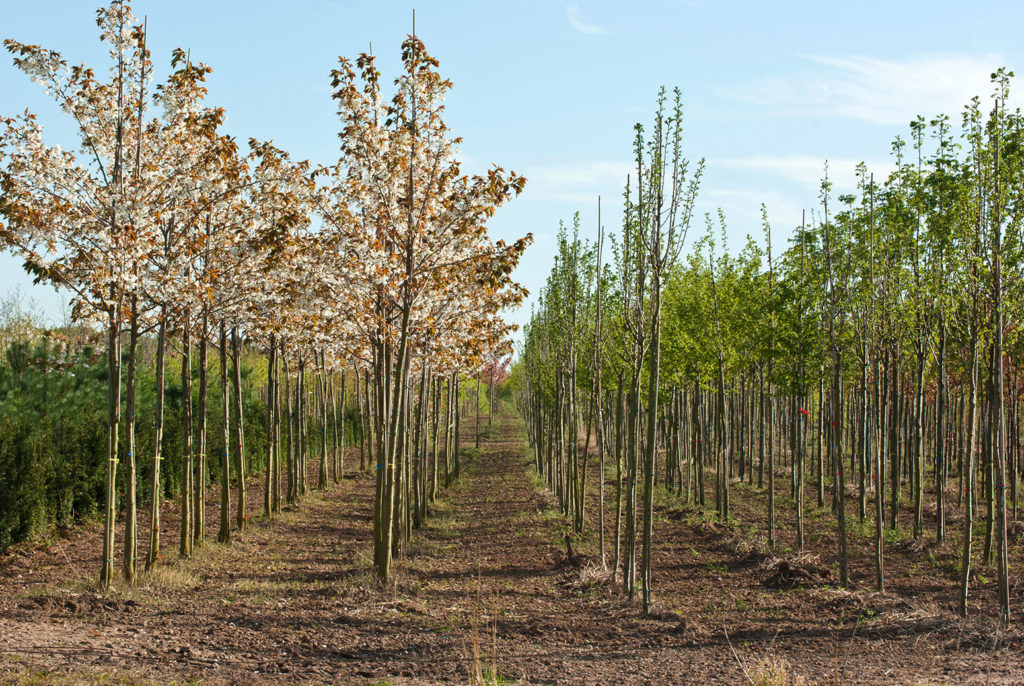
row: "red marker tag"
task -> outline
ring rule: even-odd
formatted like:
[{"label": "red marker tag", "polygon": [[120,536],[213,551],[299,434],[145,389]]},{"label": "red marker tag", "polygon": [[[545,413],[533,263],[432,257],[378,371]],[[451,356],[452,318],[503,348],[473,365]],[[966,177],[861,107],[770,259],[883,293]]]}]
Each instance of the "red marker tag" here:
[{"label": "red marker tag", "polygon": [[799,412],[800,412],[805,415],[808,416],[810,415],[809,411],[803,408],[799,408]]}]

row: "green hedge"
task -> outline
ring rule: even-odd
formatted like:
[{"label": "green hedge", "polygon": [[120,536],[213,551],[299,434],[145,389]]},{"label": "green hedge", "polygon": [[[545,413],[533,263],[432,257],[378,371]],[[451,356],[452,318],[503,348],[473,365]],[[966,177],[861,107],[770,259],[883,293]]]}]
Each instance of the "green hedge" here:
[{"label": "green hedge", "polygon": [[[102,509],[105,477],[108,369],[106,357],[89,348],[55,356],[47,339],[34,342],[15,342],[5,351],[5,364],[0,365],[0,550],[57,526],[65,527]],[[182,444],[180,358],[169,356],[165,388],[163,497],[172,498],[179,494],[182,475]],[[147,504],[150,498],[155,404],[155,380],[152,365],[140,365],[138,376],[136,433],[139,504]],[[251,380],[258,357],[243,361],[243,406],[245,413],[245,442],[249,472],[258,473],[264,470],[266,449],[265,406]],[[211,355],[207,435],[209,456],[223,453],[223,429],[217,359]],[[207,461],[209,480],[219,480],[219,459]],[[124,448],[118,474],[119,493],[125,492]],[[198,408],[198,370],[193,362],[194,413]]]}]

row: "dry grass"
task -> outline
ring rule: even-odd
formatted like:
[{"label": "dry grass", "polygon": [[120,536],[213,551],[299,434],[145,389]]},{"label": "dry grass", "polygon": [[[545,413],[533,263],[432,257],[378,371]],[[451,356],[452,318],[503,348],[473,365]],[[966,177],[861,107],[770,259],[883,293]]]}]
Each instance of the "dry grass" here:
[{"label": "dry grass", "polygon": [[747,676],[753,686],[804,686],[807,682],[803,676],[795,674],[791,665],[785,658],[772,654],[764,657],[749,669]]},{"label": "dry grass", "polygon": [[150,571],[141,573],[136,584],[136,589],[161,590],[189,590],[199,587],[202,583],[201,577],[188,566],[180,564],[169,564],[167,565],[159,565]]},{"label": "dry grass", "polygon": [[802,553],[783,557],[770,556],[761,561],[761,567],[770,574],[762,581],[766,587],[787,590],[799,587],[814,587],[833,584],[835,580],[830,570],[820,565],[820,558],[817,554],[807,553]]},{"label": "dry grass", "polygon": [[159,684],[180,684],[185,682],[157,680],[105,671],[94,672],[83,670],[68,672],[64,670],[33,667],[22,665],[10,665],[13,669],[8,673],[3,673],[3,666],[0,666],[0,684],[8,684],[20,686],[75,686],[97,684],[116,686],[155,686]]},{"label": "dry grass", "polygon": [[893,550],[898,552],[907,553],[919,554],[925,551],[928,547],[928,542],[923,538],[912,538],[900,542],[894,546]]}]

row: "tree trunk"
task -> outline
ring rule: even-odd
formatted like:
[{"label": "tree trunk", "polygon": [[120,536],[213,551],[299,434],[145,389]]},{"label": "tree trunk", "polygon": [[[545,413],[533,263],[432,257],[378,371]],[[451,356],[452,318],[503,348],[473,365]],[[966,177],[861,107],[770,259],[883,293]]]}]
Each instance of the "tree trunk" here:
[{"label": "tree trunk", "polygon": [[237,505],[236,528],[241,531],[246,529],[248,517],[247,507],[246,470],[244,446],[244,424],[241,385],[241,343],[237,326],[233,326],[232,331],[233,388],[235,415],[235,465],[237,477]]},{"label": "tree trunk", "polygon": [[222,321],[220,327],[219,363],[222,410],[223,449],[221,455],[221,487],[220,526],[218,536],[218,541],[223,544],[228,544],[231,540],[230,511],[230,463],[229,459],[230,441],[230,411],[227,363],[228,357],[226,327]]},{"label": "tree trunk", "polygon": [[135,427],[136,423],[136,400],[137,352],[139,333],[137,296],[133,294],[131,300],[128,365],[126,392],[126,411],[125,434],[127,464],[126,489],[125,539],[123,569],[125,581],[130,585],[134,584],[136,576],[137,540],[137,500],[136,491],[137,487]]},{"label": "tree trunk", "polygon": [[154,568],[159,557],[160,537],[160,509],[161,487],[160,477],[162,457],[165,371],[166,327],[166,306],[161,306],[159,318],[157,341],[155,379],[156,405],[154,415],[154,427],[153,460],[151,490],[150,538],[145,570],[150,571]]},{"label": "tree trunk", "polygon": [[183,475],[181,501],[181,531],[179,553],[181,557],[190,557],[192,553],[193,529],[193,498],[195,497],[193,479],[193,431],[191,373],[191,324],[189,308],[186,308],[183,321],[181,367],[182,396]]},{"label": "tree trunk", "polygon": [[198,424],[197,438],[198,448],[194,473],[194,513],[193,540],[195,546],[201,546],[205,541],[205,495],[208,469],[207,464],[207,423],[208,377],[209,317],[204,307],[201,323],[199,354],[199,393],[197,414]]}]

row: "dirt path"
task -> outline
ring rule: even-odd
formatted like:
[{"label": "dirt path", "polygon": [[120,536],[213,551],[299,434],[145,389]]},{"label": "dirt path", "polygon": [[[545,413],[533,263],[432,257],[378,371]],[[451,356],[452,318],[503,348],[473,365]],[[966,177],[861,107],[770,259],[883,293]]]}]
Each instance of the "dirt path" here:
[{"label": "dirt path", "polygon": [[[206,683],[466,683],[474,673],[500,676],[504,683],[745,683],[744,672],[772,662],[812,682],[1020,682],[1024,677],[1024,653],[1018,633],[993,640],[976,626],[966,627],[923,602],[825,589],[781,591],[763,587],[764,571],[732,530],[695,520],[693,514],[664,503],[657,508],[656,614],[644,619],[595,566],[564,564],[564,523],[531,475],[520,421],[500,416],[459,480],[436,507],[428,528],[417,534],[389,589],[374,583],[369,559],[373,478],[360,474],[316,495],[272,523],[254,517],[252,526],[231,548],[210,544],[192,561],[170,561],[133,591],[100,597],[80,569],[94,569],[99,532],[89,531],[0,563],[0,679],[53,683],[96,681],[102,676],[124,683],[194,680]],[[579,544],[593,556],[594,536]]]}]

